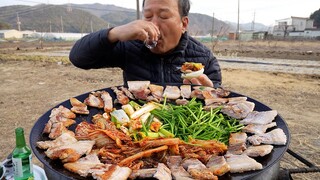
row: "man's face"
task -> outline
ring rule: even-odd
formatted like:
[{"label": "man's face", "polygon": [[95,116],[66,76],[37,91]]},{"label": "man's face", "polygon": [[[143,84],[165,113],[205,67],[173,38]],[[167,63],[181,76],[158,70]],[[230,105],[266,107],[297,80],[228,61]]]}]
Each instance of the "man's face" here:
[{"label": "man's face", "polygon": [[159,27],[160,33],[160,37],[158,41],[157,46],[150,50],[154,53],[159,54],[164,54],[169,52],[175,48],[178,44],[182,34],[185,32],[188,24],[188,18],[186,17],[181,18],[178,7],[178,0],[145,0],[145,2],[143,10],[144,20],[153,22],[157,26]]}]

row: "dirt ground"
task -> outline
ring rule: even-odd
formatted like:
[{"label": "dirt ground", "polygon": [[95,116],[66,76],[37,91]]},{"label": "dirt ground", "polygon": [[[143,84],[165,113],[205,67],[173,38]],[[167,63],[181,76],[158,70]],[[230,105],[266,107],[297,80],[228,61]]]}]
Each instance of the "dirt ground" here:
[{"label": "dirt ground", "polygon": [[[77,95],[98,89],[123,84],[121,70],[116,68],[91,70],[81,70],[69,64],[43,61],[15,60],[9,60],[0,57],[0,131],[1,135],[0,146],[0,161],[4,160],[7,155],[12,151],[15,145],[14,133],[14,129],[20,126],[25,129],[26,138],[29,143],[29,134],[31,129],[38,118],[48,110],[59,103]],[[320,77],[311,75],[278,73],[272,72],[263,72],[232,68],[222,68],[223,86],[228,89],[250,97],[262,102],[278,112],[285,120],[289,127],[291,138],[290,149],[300,154],[307,159],[319,166],[320,164],[320,125],[319,116],[320,108],[319,104],[320,100]],[[284,157],[281,161],[281,167],[286,168],[295,168],[304,166],[286,153]],[[320,177],[320,173],[296,174],[293,179],[316,179]],[[38,160],[34,157],[34,162],[40,165]],[[16,46],[13,46],[10,51],[15,51]],[[1,50],[0,53],[5,54],[8,52]],[[0,49],[4,47],[0,43]]]}]

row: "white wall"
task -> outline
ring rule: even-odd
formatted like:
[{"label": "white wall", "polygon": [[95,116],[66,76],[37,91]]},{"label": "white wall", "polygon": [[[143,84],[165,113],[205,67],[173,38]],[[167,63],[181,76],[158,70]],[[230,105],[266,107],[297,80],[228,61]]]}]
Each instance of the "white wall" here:
[{"label": "white wall", "polygon": [[307,30],[304,32],[304,36],[307,37],[316,37],[320,36],[320,30],[317,31]]},{"label": "white wall", "polygon": [[17,39],[22,38],[22,33],[16,30],[4,30],[0,32],[2,33],[0,34],[3,34],[3,37],[4,39],[17,38]]},{"label": "white wall", "polygon": [[306,27],[306,23],[307,19],[297,18],[292,18],[292,25],[294,29],[295,27],[295,31],[304,31]]}]

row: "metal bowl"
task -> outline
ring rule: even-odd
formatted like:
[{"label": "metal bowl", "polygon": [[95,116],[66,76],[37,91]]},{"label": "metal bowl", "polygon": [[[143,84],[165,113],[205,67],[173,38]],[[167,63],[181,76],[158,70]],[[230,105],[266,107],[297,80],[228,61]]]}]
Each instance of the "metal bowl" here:
[{"label": "metal bowl", "polygon": [[5,166],[1,163],[0,164],[0,179],[2,179],[4,177],[6,170]]},{"label": "metal bowl", "polygon": [[[30,135],[30,145],[34,154],[43,164],[46,171],[48,177],[53,177],[61,179],[91,179],[82,177],[69,171],[64,168],[62,163],[58,160],[51,160],[44,154],[44,150],[40,149],[36,147],[36,142],[39,141],[49,140],[47,135],[41,134],[44,128],[49,119],[49,115],[51,114],[51,110],[61,105],[70,109],[72,107],[68,99],[49,110],[37,120],[32,129]],[[287,144],[279,146],[280,145],[274,145],[274,148],[270,154],[263,157],[255,158],[255,159],[264,166],[262,170],[243,172],[245,173],[228,173],[218,179],[251,179],[263,176],[267,173],[269,173],[270,169],[276,169],[272,167],[278,168],[280,160],[286,151],[289,145],[290,138],[290,134],[287,125],[281,116],[277,115],[274,121],[277,123],[277,128],[281,128],[287,136]],[[103,109],[88,107],[90,114],[88,115],[77,115],[76,119],[75,119],[77,123],[69,128],[70,130],[74,130],[77,124],[85,120],[86,121],[90,122],[92,115],[99,113],[103,113]],[[248,97],[248,101],[255,103],[255,111],[266,111],[272,109],[258,101]],[[83,102],[85,98],[87,98],[90,92],[74,97]],[[109,87],[104,89],[99,89],[109,92],[113,99],[116,98],[114,93]],[[243,95],[233,92],[228,97],[234,97],[243,96]],[[272,128],[267,131],[273,130]]]}]

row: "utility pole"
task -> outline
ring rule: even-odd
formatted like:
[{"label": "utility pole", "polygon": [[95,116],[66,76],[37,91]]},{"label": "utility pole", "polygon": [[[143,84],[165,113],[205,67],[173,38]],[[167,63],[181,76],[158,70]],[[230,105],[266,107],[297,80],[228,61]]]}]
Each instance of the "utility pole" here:
[{"label": "utility pole", "polygon": [[63,21],[62,16],[60,16],[61,26],[61,32],[63,33],[64,32]]},{"label": "utility pole", "polygon": [[21,23],[19,19],[19,15],[17,11],[17,23],[18,31],[21,31],[21,26],[20,28]]},{"label": "utility pole", "polygon": [[238,17],[237,26],[236,39],[239,40],[240,30],[239,18],[240,12],[240,0],[238,0]]},{"label": "utility pole", "polygon": [[212,30],[211,34],[212,32],[211,36],[213,37],[214,33],[214,20],[215,22],[214,17],[215,14],[213,12],[212,25]]},{"label": "utility pole", "polygon": [[254,14],[252,23],[251,30],[254,31],[255,21],[255,14],[256,12],[254,10]]},{"label": "utility pole", "polygon": [[141,19],[140,18],[140,9],[139,5],[139,3],[140,5],[139,0],[136,0],[137,4],[137,20]]},{"label": "utility pole", "polygon": [[68,0],[67,12],[72,12],[72,8],[70,2],[70,0]]}]

